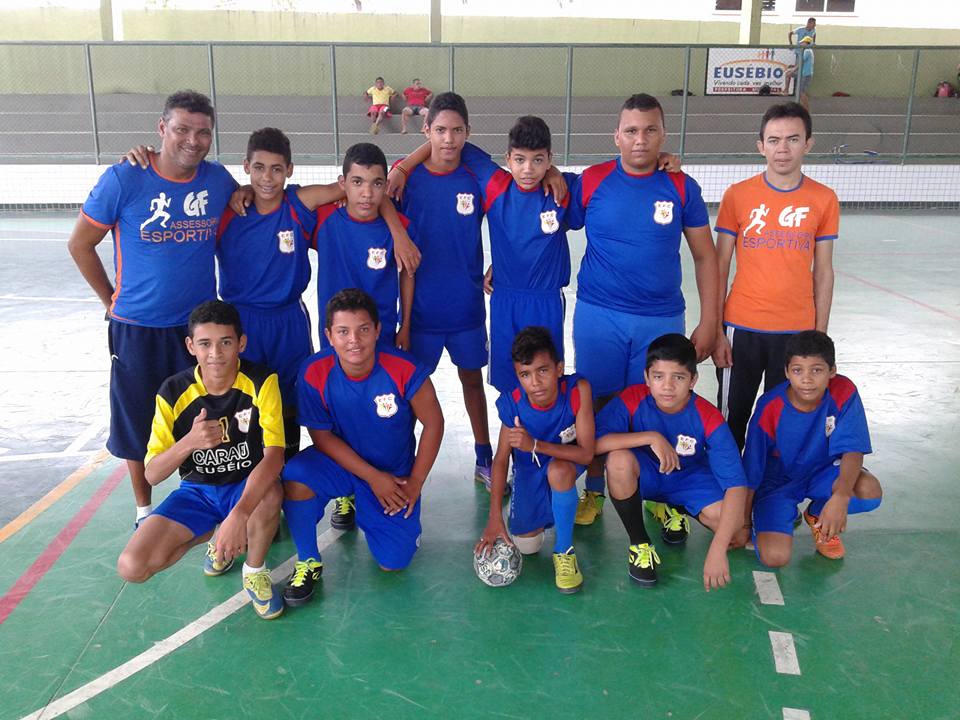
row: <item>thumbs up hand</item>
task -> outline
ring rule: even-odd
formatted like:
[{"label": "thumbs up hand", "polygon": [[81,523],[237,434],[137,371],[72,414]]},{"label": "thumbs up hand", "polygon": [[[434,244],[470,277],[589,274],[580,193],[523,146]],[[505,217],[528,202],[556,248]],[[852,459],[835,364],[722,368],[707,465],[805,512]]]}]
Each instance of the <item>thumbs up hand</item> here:
[{"label": "thumbs up hand", "polygon": [[190,445],[195,449],[210,449],[216,447],[224,441],[224,430],[219,420],[208,420],[206,408],[202,408],[194,419],[189,435]]},{"label": "thumbs up hand", "polygon": [[525,429],[521,423],[519,417],[515,415],[514,422],[514,427],[510,428],[508,436],[510,446],[523,452],[531,452],[533,449],[533,439]]}]

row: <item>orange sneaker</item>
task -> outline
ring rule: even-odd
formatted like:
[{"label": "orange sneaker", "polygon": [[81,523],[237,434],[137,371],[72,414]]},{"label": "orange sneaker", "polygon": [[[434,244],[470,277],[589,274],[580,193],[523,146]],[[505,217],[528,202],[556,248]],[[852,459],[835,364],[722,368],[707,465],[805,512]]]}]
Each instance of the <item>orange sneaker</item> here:
[{"label": "orange sneaker", "polygon": [[814,539],[817,552],[827,558],[833,560],[838,560],[843,558],[845,554],[845,548],[839,536],[834,536],[826,540],[823,539],[821,532],[815,525],[818,522],[819,518],[804,511],[803,516],[805,521],[809,525]]}]

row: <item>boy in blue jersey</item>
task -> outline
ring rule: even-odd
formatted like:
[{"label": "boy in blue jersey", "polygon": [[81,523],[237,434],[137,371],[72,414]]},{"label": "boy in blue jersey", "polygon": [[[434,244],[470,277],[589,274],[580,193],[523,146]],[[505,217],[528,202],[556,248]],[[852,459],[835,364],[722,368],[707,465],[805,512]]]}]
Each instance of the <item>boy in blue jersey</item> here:
[{"label": "boy in blue jersey", "polygon": [[685,542],[688,532],[688,513],[715,533],[703,565],[703,582],[706,590],[725,586],[730,580],[727,550],[743,520],[746,482],[738,448],[718,409],[692,391],[697,379],[697,351],[693,343],[682,334],[668,334],[655,339],[648,348],[644,384],[628,386],[597,415],[597,453],[608,453],[606,466],[610,495],[631,540],[628,555],[630,577],[645,587],[657,582],[656,565],[660,561],[647,536],[642,517],[643,497],[648,499],[648,507],[663,526],[662,539],[671,545]]},{"label": "boy in blue jersey", "polygon": [[453,92],[437,94],[431,104],[422,129],[430,144],[430,156],[418,166],[409,158],[397,163],[391,173],[391,188],[396,187],[398,174],[407,179],[400,208],[417,228],[422,257],[413,304],[410,351],[432,374],[445,347],[457,369],[463,392],[464,402],[474,436],[476,458],[475,479],[489,485],[492,456],[482,372],[488,359],[483,292],[483,263],[481,225],[483,216],[482,195],[476,175],[461,163],[461,154],[469,133],[469,117],[464,99]]},{"label": "boy in blue jersey", "polygon": [[243,568],[243,585],[259,617],[272,620],[283,612],[282,598],[274,592],[265,559],[278,525],[282,494],[278,478],[283,462],[284,436],[277,376],[271,370],[239,358],[246,341],[237,309],[221,301],[208,301],[195,308],[189,317],[187,348],[197,364],[166,379],[156,394],[154,419],[145,462],[145,478],[155,486],[179,469],[180,485],[140,524],[118,559],[118,573],[128,582],[141,583],[177,562],[190,548],[209,539],[216,525],[220,524],[217,541],[208,545],[208,558],[220,564],[216,572],[204,567],[208,575],[222,575],[246,549],[247,555]]},{"label": "boy in blue jersey", "polygon": [[[698,183],[683,173],[658,171],[659,154],[665,138],[664,114],[658,101],[650,95],[636,94],[624,101],[614,139],[620,151],[619,158],[587,168],[570,190],[569,222],[585,224],[587,242],[579,273],[573,335],[577,369],[591,381],[599,408],[626,386],[643,382],[647,345],[662,334],[685,332],[685,302],[681,290],[680,237],[685,237],[693,257],[699,298],[700,320],[691,337],[700,360],[710,355],[714,346],[717,321],[717,259],[706,208]],[[578,507],[577,524],[589,525],[601,513],[603,500],[602,458],[590,465],[585,492]]]},{"label": "boy in blue jersey", "polygon": [[[554,560],[556,586],[561,593],[576,593],[584,583],[573,546],[574,515],[577,503],[576,479],[594,454],[594,420],[591,389],[587,380],[575,374],[563,375],[563,365],[549,329],[533,326],[520,330],[512,345],[511,351],[519,386],[499,396],[497,408],[502,423],[493,468],[488,522],[474,552],[486,552],[499,537],[516,546],[524,554],[535,554],[542,546],[545,528],[555,527]],[[502,500],[507,484],[507,472],[511,456],[515,467],[514,488],[510,505],[509,524],[513,538],[507,533],[502,516]]]},{"label": "boy in blue jersey", "polygon": [[846,552],[839,536],[846,528],[847,515],[874,510],[881,504],[882,490],[878,479],[863,467],[863,456],[872,452],[865,412],[855,385],[847,378],[837,374],[833,341],[824,333],[810,329],[791,336],[785,345],[785,366],[787,381],[761,396],[749,425],[743,461],[751,492],[747,503],[752,499],[753,534],[758,557],[767,567],[785,566],[791,558],[793,525],[798,505],[807,497],[810,501],[802,515],[811,529],[817,552],[830,559],[841,559]]},{"label": "boy in blue jersey", "polygon": [[[309,247],[315,247],[318,208],[324,219],[337,212],[357,213],[349,207],[339,212],[335,204],[346,196],[344,180],[326,185],[284,185],[294,170],[289,139],[277,128],[263,128],[250,135],[244,167],[251,179],[251,185],[238,191],[236,212],[231,208],[225,213],[218,230],[219,285],[222,298],[237,305],[249,339],[243,357],[277,370],[283,399],[288,460],[299,450],[300,430],[296,422],[296,380],[303,361],[313,353],[309,315],[300,298],[310,280]],[[391,202],[376,200],[383,215],[375,227],[395,236],[377,244],[389,246],[382,263],[395,267],[404,263],[412,274],[419,256]],[[343,530],[355,526],[352,498],[339,498],[330,523]],[[338,265],[325,256],[329,243],[324,241],[319,265],[318,286],[329,285]],[[357,283],[341,278],[337,290]],[[348,167],[353,165],[353,147],[348,152]]]},{"label": "boy in blue jersey", "polygon": [[[377,345],[380,327],[376,302],[361,290],[350,288],[333,295],[326,308],[326,336],[332,347],[315,354],[304,364],[298,386],[298,420],[307,427],[314,445],[302,451],[287,464],[282,475],[285,497],[283,510],[299,556],[283,594],[290,606],[309,602],[323,569],[315,527],[328,500],[338,496],[356,495],[356,522],[364,532],[372,555],[384,571],[405,569],[420,543],[421,490],[437,456],[443,433],[443,416],[427,371],[412,356],[385,344]],[[423,424],[418,446],[413,434],[416,422]]]},{"label": "boy in blue jersey", "polygon": [[[380,341],[406,350],[410,350],[411,315],[414,298],[414,275],[408,271],[398,273],[391,230],[380,211],[381,205],[389,206],[395,217],[391,203],[385,199],[387,168],[386,159],[381,149],[371,143],[358,143],[347,149],[338,185],[346,198],[345,207],[327,206],[320,209],[312,243],[318,254],[317,298],[319,307],[323,309],[336,292],[349,287],[359,288],[373,297],[377,305],[381,326]],[[399,220],[411,240],[415,239],[414,227],[400,214]],[[321,347],[330,347],[325,335],[321,341]]]},{"label": "boy in blue jersey", "polygon": [[[145,172],[124,162],[107,168],[86,200],[67,246],[83,277],[108,311],[110,362],[110,435],[106,446],[114,456],[126,460],[136,502],[138,522],[151,512],[151,487],[145,478],[143,458],[146,454],[156,390],[167,377],[192,364],[184,345],[188,315],[197,304],[216,296],[214,254],[216,227],[237,183],[222,165],[204,161],[213,138],[214,110],[206,95],[184,90],[167,97],[158,126],[161,144],[159,153],[150,155]],[[111,230],[114,243],[114,282],[109,279],[95,248]]]}]

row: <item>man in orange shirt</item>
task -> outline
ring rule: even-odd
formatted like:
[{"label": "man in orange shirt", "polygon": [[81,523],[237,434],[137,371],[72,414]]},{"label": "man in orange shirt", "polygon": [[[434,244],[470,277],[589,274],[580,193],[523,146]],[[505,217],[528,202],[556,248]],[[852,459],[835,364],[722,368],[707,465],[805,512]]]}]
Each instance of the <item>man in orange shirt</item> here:
[{"label": "man in orange shirt", "polygon": [[[730,186],[723,196],[716,223],[720,287],[721,327],[713,357],[718,372],[718,404],[741,449],[761,378],[766,392],[784,380],[783,357],[785,343],[791,334],[812,328],[826,333],[832,301],[834,276],[832,263],[833,241],[838,237],[839,203],[834,191],[802,174],[801,163],[813,145],[811,116],[799,103],[789,102],[770,106],[763,117],[757,149],[767,160],[765,172]],[[737,267],[729,297],[726,292],[731,261],[735,251]]]}]

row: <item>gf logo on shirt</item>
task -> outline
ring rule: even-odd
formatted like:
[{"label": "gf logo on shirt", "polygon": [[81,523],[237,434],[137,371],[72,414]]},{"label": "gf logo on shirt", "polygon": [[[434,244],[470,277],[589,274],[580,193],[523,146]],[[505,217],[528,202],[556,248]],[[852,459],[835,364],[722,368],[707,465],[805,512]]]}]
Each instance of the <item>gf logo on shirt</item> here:
[{"label": "gf logo on shirt", "polygon": [[787,205],[781,212],[778,218],[779,224],[783,227],[799,227],[805,217],[809,214],[810,207],[799,207],[795,208],[791,205]]},{"label": "gf logo on shirt", "polygon": [[457,204],[456,209],[459,214],[466,216],[474,213],[474,197],[472,193],[457,193]]},{"label": "gf logo on shirt", "polygon": [[378,416],[382,418],[388,418],[396,414],[398,409],[395,398],[395,394],[391,393],[382,395],[375,396],[376,411]]},{"label": "gf logo on shirt", "polygon": [[185,197],[183,205],[183,210],[185,214],[192,217],[205,216],[205,212],[207,204],[208,190],[203,190],[197,193],[191,192]]}]

